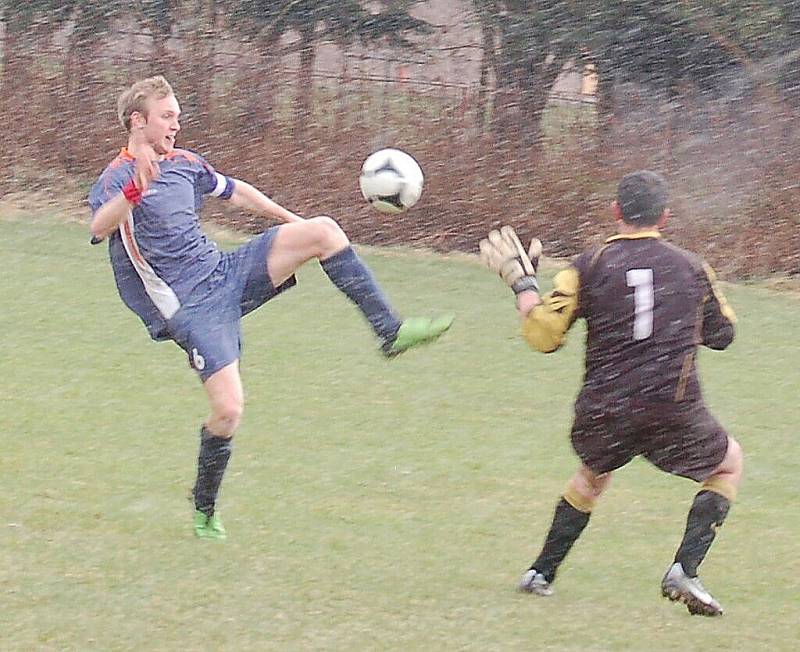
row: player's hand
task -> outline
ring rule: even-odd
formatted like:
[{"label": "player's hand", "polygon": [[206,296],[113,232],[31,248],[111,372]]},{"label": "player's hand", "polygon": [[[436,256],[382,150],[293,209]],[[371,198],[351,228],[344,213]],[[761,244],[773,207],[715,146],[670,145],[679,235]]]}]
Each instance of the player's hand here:
[{"label": "player's hand", "polygon": [[143,194],[149,187],[153,180],[157,178],[160,172],[160,169],[157,161],[149,156],[136,158],[134,177],[134,183],[139,191]]},{"label": "player's hand", "polygon": [[532,239],[527,253],[513,228],[509,226],[504,226],[499,230],[492,230],[487,237],[480,242],[480,256],[483,263],[490,269],[499,274],[504,281],[517,295],[525,291],[539,291],[538,281],[536,276],[539,258],[542,252],[541,242],[537,238]]}]

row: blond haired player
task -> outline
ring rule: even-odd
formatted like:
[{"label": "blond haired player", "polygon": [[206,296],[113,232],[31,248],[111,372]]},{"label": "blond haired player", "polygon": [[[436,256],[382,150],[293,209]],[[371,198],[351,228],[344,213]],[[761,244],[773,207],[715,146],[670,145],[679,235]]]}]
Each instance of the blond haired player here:
[{"label": "blond haired player", "polygon": [[[183,348],[203,384],[211,412],[202,427],[195,491],[194,533],[203,538],[222,538],[226,535],[215,506],[221,481],[231,454],[231,440],[240,422],[244,403],[239,363],[242,348],[241,317],[295,284],[294,270],[315,258],[335,286],[356,304],[374,331],[387,358],[437,338],[450,327],[451,317],[400,319],[337,223],[327,216],[304,219],[281,206],[248,183],[217,172],[201,155],[175,147],[180,130],[181,109],[171,87],[164,77],[156,76],[136,82],[118,97],[118,116],[127,133],[127,144],[105,169],[90,191],[92,241],[107,239],[116,283],[123,302],[141,318],[153,340],[172,340]],[[229,201],[238,208],[280,222],[232,252],[222,252],[200,229],[199,212],[206,195]]]}]

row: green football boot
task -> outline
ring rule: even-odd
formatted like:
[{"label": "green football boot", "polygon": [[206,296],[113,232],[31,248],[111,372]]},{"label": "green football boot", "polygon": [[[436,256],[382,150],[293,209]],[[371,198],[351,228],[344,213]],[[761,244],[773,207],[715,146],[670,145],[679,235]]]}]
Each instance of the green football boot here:
[{"label": "green football boot", "polygon": [[203,512],[196,510],[193,519],[193,527],[196,538],[217,539],[221,540],[226,538],[227,534],[225,529],[219,517],[216,513],[209,517]]},{"label": "green football boot", "polygon": [[416,346],[434,341],[449,329],[454,319],[451,314],[433,319],[427,318],[409,318],[403,321],[394,339],[385,341],[382,347],[383,354],[390,358],[396,356],[405,351]]},{"label": "green football boot", "polygon": [[224,539],[227,537],[227,533],[218,514],[214,514],[208,518],[206,529],[209,533],[209,538]]}]

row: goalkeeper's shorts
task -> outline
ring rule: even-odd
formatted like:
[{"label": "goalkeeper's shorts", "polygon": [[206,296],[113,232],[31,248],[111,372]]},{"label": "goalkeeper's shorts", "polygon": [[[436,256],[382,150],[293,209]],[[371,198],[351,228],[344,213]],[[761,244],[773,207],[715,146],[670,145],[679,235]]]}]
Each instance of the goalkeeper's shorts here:
[{"label": "goalkeeper's shorts", "polygon": [[728,434],[700,400],[682,403],[660,403],[638,407],[625,414],[607,414],[598,410],[577,408],[571,434],[573,448],[583,463],[597,474],[607,473],[623,466],[640,455],[664,471],[700,482],[706,479],[722,461],[727,451]]}]

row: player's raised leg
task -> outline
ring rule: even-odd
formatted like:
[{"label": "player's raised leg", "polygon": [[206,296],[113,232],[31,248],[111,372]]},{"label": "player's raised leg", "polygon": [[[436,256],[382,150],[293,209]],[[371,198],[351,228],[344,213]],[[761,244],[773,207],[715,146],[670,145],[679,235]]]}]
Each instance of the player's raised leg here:
[{"label": "player's raised leg", "polygon": [[271,282],[277,287],[287,279],[304,263],[316,257],[333,284],[358,306],[380,340],[383,353],[390,357],[398,354],[412,347],[436,339],[450,327],[453,317],[442,317],[438,319],[416,318],[402,320],[392,307],[370,270],[353,249],[345,233],[333,219],[323,216],[299,222],[293,222],[279,226],[268,257],[267,267]]},{"label": "player's raised leg", "polygon": [[714,541],[717,529],[721,527],[735,498],[741,480],[743,468],[743,457],[740,445],[735,439],[728,437],[728,447],[722,462],[702,484],[701,489],[696,495],[688,515],[685,532],[673,563],[662,580],[662,596],[684,603],[693,615],[718,616],[723,614],[723,607],[702,585],[697,575],[697,570]]},{"label": "player's raised leg", "polygon": [[241,419],[244,401],[238,362],[237,360],[216,372],[207,379],[204,384],[212,412],[201,429],[201,438],[196,481],[193,490],[195,506],[194,529],[196,536],[203,538],[224,539],[227,535],[215,507],[220,487],[232,450],[232,439]]},{"label": "player's raised leg", "polygon": [[569,482],[556,508],[551,526],[540,554],[520,580],[518,587],[519,591],[538,595],[547,596],[552,594],[552,583],[560,566],[588,523],[594,505],[611,480],[611,473],[606,473],[601,475],[595,474],[587,465],[581,465]]}]

